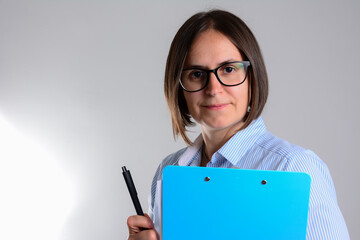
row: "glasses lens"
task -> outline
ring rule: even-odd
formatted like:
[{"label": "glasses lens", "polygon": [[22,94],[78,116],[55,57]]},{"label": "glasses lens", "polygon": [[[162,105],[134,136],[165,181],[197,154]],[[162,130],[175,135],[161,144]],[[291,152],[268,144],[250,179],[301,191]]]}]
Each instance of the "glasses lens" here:
[{"label": "glasses lens", "polygon": [[240,83],[245,79],[246,75],[246,70],[244,64],[240,62],[236,62],[232,63],[229,63],[220,67],[217,72],[218,76],[222,82],[226,85],[236,85]]},{"label": "glasses lens", "polygon": [[246,77],[247,66],[242,62],[232,62],[223,65],[216,69],[212,70],[193,69],[189,69],[183,70],[181,75],[180,82],[183,88],[187,91],[197,91],[203,89],[207,83],[209,73],[216,71],[216,74],[221,83],[222,84],[228,86],[235,86],[240,84],[244,81]]},{"label": "glasses lens", "polygon": [[205,86],[207,79],[207,74],[205,71],[198,69],[188,69],[190,70],[185,70],[182,72],[181,79],[181,83],[183,87],[186,90],[191,91],[195,91],[199,90]]}]

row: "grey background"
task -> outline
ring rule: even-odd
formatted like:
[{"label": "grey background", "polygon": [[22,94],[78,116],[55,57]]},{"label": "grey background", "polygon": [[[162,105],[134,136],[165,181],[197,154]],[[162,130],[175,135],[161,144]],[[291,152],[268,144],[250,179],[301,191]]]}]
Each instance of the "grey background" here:
[{"label": "grey background", "polygon": [[[173,36],[184,21],[197,11],[218,8],[232,11],[244,20],[254,32],[262,49],[270,80],[270,94],[263,117],[268,128],[274,134],[291,142],[313,150],[325,161],[330,170],[336,187],[338,199],[352,239],[360,239],[360,194],[357,175],[360,166],[358,153],[360,110],[359,105],[360,27],[360,3],[356,1],[252,1],[232,0],[210,1],[44,1],[12,1],[0,0],[0,115],[30,142],[36,142],[37,146],[53,157],[40,160],[35,154],[19,144],[15,149],[9,148],[11,142],[0,132],[5,140],[0,152],[7,152],[0,160],[4,178],[0,205],[10,212],[0,220],[3,229],[16,229],[3,233],[7,239],[21,239],[18,231],[29,239],[60,239],[64,240],[95,239],[127,239],[126,219],[134,210],[120,171],[125,164],[132,172],[143,207],[146,211],[151,181],[158,164],[167,155],[185,146],[181,139],[175,142],[172,136],[170,116],[164,99],[162,82],[167,54]],[[55,221],[54,209],[66,211],[62,221]],[[44,223],[50,224],[59,231],[45,231]],[[17,221],[7,221],[15,213]],[[32,184],[36,176],[40,176],[36,184]],[[22,214],[16,209],[26,209]],[[26,154],[14,159],[20,153]],[[70,204],[66,207],[66,198]]]}]

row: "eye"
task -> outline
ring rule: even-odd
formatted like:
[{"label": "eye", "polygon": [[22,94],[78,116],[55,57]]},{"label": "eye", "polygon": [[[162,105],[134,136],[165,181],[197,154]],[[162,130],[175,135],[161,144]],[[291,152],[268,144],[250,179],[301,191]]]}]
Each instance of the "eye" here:
[{"label": "eye", "polygon": [[230,73],[234,71],[235,69],[234,68],[230,66],[226,66],[223,71],[225,72],[223,73]]},{"label": "eye", "polygon": [[186,78],[190,81],[204,81],[206,78],[206,73],[203,71],[198,69],[194,69],[192,70],[188,70],[188,71],[185,76],[186,76]]},{"label": "eye", "polygon": [[203,78],[204,74],[202,71],[200,71],[196,70],[196,71],[191,72],[190,77],[194,79],[201,78]]},{"label": "eye", "polygon": [[230,63],[223,66],[218,70],[220,70],[220,74],[231,74],[237,72],[242,69],[243,69],[243,64],[235,62],[234,63]]}]

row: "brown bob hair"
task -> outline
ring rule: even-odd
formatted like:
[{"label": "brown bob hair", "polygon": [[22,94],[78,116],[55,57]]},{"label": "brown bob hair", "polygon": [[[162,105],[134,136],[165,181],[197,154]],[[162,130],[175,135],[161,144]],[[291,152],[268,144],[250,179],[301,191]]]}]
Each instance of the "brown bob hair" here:
[{"label": "brown bob hair", "polygon": [[238,49],[244,60],[250,61],[251,65],[248,71],[250,112],[244,118],[244,125],[240,130],[245,129],[252,121],[260,116],[266,102],[268,94],[268,78],[263,58],[257,41],[251,31],[243,21],[233,14],[222,10],[213,10],[206,12],[200,12],[194,15],[185,22],[180,28],[176,34],[171,44],[166,64],[164,83],[164,90],[167,103],[171,113],[174,138],[180,135],[189,146],[193,144],[186,134],[186,127],[194,125],[189,112],[179,80],[187,54],[194,40],[198,35],[206,30],[211,29],[215,30],[227,36]]}]

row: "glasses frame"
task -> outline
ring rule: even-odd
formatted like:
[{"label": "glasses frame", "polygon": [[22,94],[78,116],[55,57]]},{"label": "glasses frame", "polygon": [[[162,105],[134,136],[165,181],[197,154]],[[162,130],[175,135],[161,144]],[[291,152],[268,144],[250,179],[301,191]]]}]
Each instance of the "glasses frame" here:
[{"label": "glasses frame", "polygon": [[[214,69],[211,70],[199,68],[187,68],[182,70],[183,73],[183,71],[192,70],[198,70],[203,71],[207,74],[207,78],[205,83],[203,87],[198,90],[189,90],[185,88],[182,82],[181,77],[179,79],[180,84],[184,91],[185,90],[187,92],[197,92],[202,90],[206,88],[209,82],[210,77],[210,73],[214,73],[218,81],[224,86],[231,87],[241,85],[246,80],[248,73],[248,68],[251,66],[250,61],[230,61],[232,62],[227,62]],[[217,71],[222,67],[232,63],[242,63],[244,67],[245,71],[245,77],[243,81],[241,82],[236,84],[230,85],[223,83],[218,75]]]}]

